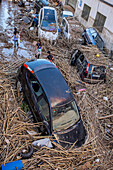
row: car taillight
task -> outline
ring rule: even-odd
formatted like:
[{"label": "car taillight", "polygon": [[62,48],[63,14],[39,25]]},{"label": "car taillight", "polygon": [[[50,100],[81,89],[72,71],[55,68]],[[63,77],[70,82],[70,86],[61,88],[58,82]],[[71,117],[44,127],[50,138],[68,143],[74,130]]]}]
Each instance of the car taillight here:
[{"label": "car taillight", "polygon": [[89,62],[86,69],[86,73],[88,73],[89,66]]},{"label": "car taillight", "polygon": [[25,67],[32,73],[34,73],[34,71],[28,66],[24,63],[24,67]]},{"label": "car taillight", "polygon": [[105,68],[105,76],[106,74],[106,66]]}]

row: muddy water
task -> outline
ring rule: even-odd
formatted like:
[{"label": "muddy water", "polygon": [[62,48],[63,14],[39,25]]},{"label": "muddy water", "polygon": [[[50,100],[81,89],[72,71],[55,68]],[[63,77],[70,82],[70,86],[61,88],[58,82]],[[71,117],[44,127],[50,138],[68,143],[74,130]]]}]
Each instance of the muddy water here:
[{"label": "muddy water", "polygon": [[17,28],[19,31],[19,27],[15,22],[15,14],[17,14],[17,10],[20,14],[21,12],[21,8],[19,8],[17,4],[12,3],[12,1],[10,0],[2,0],[2,2],[0,4],[0,59],[7,60],[11,60],[9,59],[13,58],[15,59],[20,57],[30,58],[34,56],[34,50],[31,42],[27,41],[23,39],[21,42],[19,37],[19,46],[15,48],[14,46],[13,35],[14,27],[18,27]]}]

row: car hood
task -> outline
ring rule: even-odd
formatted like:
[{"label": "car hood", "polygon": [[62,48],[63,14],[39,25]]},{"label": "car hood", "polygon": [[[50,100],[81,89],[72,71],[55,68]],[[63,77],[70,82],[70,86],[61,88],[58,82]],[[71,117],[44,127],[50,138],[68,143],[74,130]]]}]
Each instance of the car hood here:
[{"label": "car hood", "polygon": [[68,129],[63,131],[57,132],[56,132],[53,134],[57,142],[63,147],[69,148],[70,147],[76,142],[75,146],[78,147],[80,147],[83,143],[84,145],[87,135],[87,133],[83,124],[82,120],[79,121],[79,122]]}]

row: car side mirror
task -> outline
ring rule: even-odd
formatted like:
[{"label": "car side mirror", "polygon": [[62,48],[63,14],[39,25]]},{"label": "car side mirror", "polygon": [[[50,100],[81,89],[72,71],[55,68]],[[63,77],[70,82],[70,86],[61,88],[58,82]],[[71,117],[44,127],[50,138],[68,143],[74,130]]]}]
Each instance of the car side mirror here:
[{"label": "car side mirror", "polygon": [[49,123],[48,122],[44,120],[43,123],[43,124],[46,128],[48,132],[49,136],[50,134]]}]

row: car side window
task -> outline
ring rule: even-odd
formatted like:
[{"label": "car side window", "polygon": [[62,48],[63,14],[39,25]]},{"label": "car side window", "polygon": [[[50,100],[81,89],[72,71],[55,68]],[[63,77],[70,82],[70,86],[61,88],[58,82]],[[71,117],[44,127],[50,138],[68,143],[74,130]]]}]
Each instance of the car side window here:
[{"label": "car side window", "polygon": [[40,20],[40,23],[42,23],[42,16],[43,16],[42,12],[43,12],[41,8]]},{"label": "car side window", "polygon": [[62,24],[64,28],[66,23],[64,19],[63,18],[62,23]]},{"label": "car side window", "polygon": [[45,95],[40,85],[34,76],[30,73],[29,75],[28,73],[28,79],[30,83],[31,87],[34,92],[35,95],[37,99],[37,103],[40,111],[41,113],[44,117],[47,122],[49,119],[49,106],[47,101],[46,100]]},{"label": "car side window", "polygon": [[31,83],[31,86],[34,92],[37,96],[38,97],[43,94],[42,88],[41,88],[39,84],[36,80],[33,80],[29,83]]},{"label": "car side window", "polygon": [[43,96],[38,102],[39,109],[44,117],[46,121],[49,121],[49,108],[48,104]]},{"label": "car side window", "polygon": [[65,30],[68,34],[68,24],[66,24]]}]

